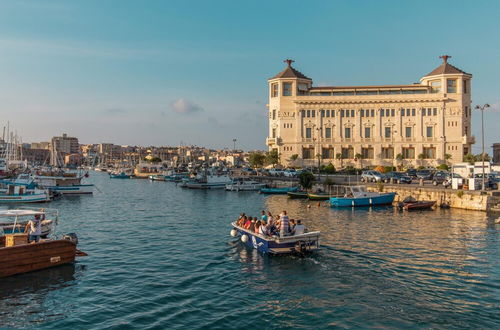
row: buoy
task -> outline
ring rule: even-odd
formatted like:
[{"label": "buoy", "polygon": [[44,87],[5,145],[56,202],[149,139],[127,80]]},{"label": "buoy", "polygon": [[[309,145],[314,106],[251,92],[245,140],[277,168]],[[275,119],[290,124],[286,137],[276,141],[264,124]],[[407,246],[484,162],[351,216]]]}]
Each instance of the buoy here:
[{"label": "buoy", "polygon": [[233,228],[230,232],[230,234],[232,237],[236,237],[237,235],[237,231],[234,229]]},{"label": "buoy", "polygon": [[320,207],[320,202],[318,202],[317,206]]},{"label": "buoy", "polygon": [[311,208],[311,205],[309,204],[308,203],[307,208]]},{"label": "buoy", "polygon": [[244,243],[248,242],[248,236],[244,234],[244,235],[241,236],[241,241]]}]

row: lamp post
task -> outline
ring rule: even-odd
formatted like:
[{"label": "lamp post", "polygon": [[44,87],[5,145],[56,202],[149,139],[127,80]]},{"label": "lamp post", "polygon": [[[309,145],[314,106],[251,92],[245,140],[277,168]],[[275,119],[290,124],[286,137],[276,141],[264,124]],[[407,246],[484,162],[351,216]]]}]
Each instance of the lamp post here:
[{"label": "lamp post", "polygon": [[320,138],[321,140],[322,127],[318,127],[320,128],[316,128],[316,129],[318,133],[318,139],[317,137],[318,143],[318,151],[317,155],[318,161],[318,182],[322,183],[321,182],[321,174],[320,170],[322,153],[321,152],[321,143]]},{"label": "lamp post", "polygon": [[490,105],[489,104],[485,104],[481,106],[477,105],[474,108],[481,111],[481,118],[482,144],[482,153],[481,157],[482,161],[482,190],[485,190],[485,178],[484,159],[484,110],[490,107]]}]

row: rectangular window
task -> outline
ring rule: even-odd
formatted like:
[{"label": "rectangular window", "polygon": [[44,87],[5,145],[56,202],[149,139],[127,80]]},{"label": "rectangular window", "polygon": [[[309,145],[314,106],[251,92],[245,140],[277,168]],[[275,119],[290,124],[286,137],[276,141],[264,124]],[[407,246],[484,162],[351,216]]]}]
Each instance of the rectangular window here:
[{"label": "rectangular window", "polygon": [[272,110],[272,119],[275,120],[276,118],[276,110]]},{"label": "rectangular window", "polygon": [[412,116],[415,116],[416,114],[416,110],[414,109],[412,109]]},{"label": "rectangular window", "polygon": [[326,110],[326,117],[330,117],[330,110]]},{"label": "rectangular window", "polygon": [[302,151],[302,158],[305,159],[313,159],[314,151],[314,149],[312,148],[303,148]]},{"label": "rectangular window", "polygon": [[341,152],[343,160],[344,159],[354,159],[354,149],[352,148],[342,148],[342,152]]},{"label": "rectangular window", "polygon": [[424,108],[422,110],[422,116],[426,116],[426,112],[427,110],[428,109]]},{"label": "rectangular window", "polygon": [[306,138],[312,138],[312,129],[310,128],[306,128]]},{"label": "rectangular window", "polygon": [[437,81],[433,81],[429,84],[431,84],[431,93],[440,93],[441,91],[441,81],[439,80],[435,80]]},{"label": "rectangular window", "polygon": [[380,112],[381,117],[384,117],[385,110],[383,109],[381,109]]},{"label": "rectangular window", "polygon": [[408,147],[410,148],[402,148],[402,152],[404,160],[405,159],[415,159],[415,149],[412,147]]},{"label": "rectangular window", "polygon": [[362,155],[363,159],[373,159],[374,153],[374,149],[371,147],[367,147],[369,148],[362,148]]},{"label": "rectangular window", "polygon": [[463,94],[467,94],[468,90],[468,85],[467,87],[468,83],[468,80],[463,80]]},{"label": "rectangular window", "polygon": [[272,130],[272,138],[276,138],[276,130],[274,127]]},{"label": "rectangular window", "polygon": [[435,153],[436,149],[434,147],[430,147],[428,148],[424,147],[423,150],[424,159],[435,159]]},{"label": "rectangular window", "polygon": [[327,139],[331,138],[331,129],[332,128],[329,127],[325,128],[325,138],[329,138]]},{"label": "rectangular window", "polygon": [[370,127],[365,127],[364,134],[366,135],[363,137],[367,138],[370,138],[371,136],[371,131]]},{"label": "rectangular window", "polygon": [[371,117],[372,117],[376,116],[374,115],[374,111],[372,108],[371,113]]},{"label": "rectangular window", "polygon": [[364,109],[361,109],[360,112],[360,117],[364,117]]},{"label": "rectangular window", "polygon": [[405,116],[405,109],[401,109],[401,116]]},{"label": "rectangular window", "polygon": [[433,115],[436,116],[437,114],[437,108],[433,108]]},{"label": "rectangular window", "polygon": [[322,158],[325,159],[334,159],[334,149],[332,148],[322,148]]},{"label": "rectangular window", "polygon": [[431,138],[433,137],[433,127],[431,126],[427,126],[426,129],[426,137]]},{"label": "rectangular window", "polygon": [[283,85],[283,96],[292,96],[292,83],[290,82],[284,82]]},{"label": "rectangular window", "polygon": [[394,117],[395,115],[395,109],[391,109],[391,116]]},{"label": "rectangular window", "polygon": [[405,130],[405,137],[407,138],[411,138],[412,136],[412,127],[406,127]]},{"label": "rectangular window", "polygon": [[347,139],[351,138],[351,128],[347,127],[346,126],[345,131],[344,138],[349,138]]},{"label": "rectangular window", "polygon": [[344,117],[344,110],[340,110],[340,116],[343,117]]},{"label": "rectangular window", "polygon": [[468,108],[466,105],[465,109],[464,113],[465,111],[465,117],[469,116],[468,115]]},{"label": "rectangular window", "polygon": [[381,155],[382,159],[393,159],[394,157],[394,149],[391,147],[387,147],[389,148],[382,148],[382,150]]},{"label": "rectangular window", "polygon": [[391,136],[391,127],[385,127],[384,132],[384,137],[386,138],[390,138]]},{"label": "rectangular window", "polygon": [[306,117],[308,117],[308,119],[311,115],[311,110],[307,110],[306,113]]},{"label": "rectangular window", "polygon": [[315,117],[315,110],[311,110],[311,117]]},{"label": "rectangular window", "polygon": [[350,111],[349,110],[345,110],[345,115],[346,117],[350,117]]},{"label": "rectangular window", "polygon": [[303,119],[306,115],[306,111],[305,110],[301,110],[301,115]]},{"label": "rectangular window", "polygon": [[278,95],[278,83],[273,83],[271,86],[271,97],[278,97],[279,93]]},{"label": "rectangular window", "polygon": [[447,79],[447,93],[456,93],[457,91],[457,80],[455,79]]},{"label": "rectangular window", "polygon": [[351,117],[355,117],[355,111],[353,110],[351,110]]},{"label": "rectangular window", "polygon": [[411,114],[410,113],[410,109],[406,109],[406,116],[410,116]]},{"label": "rectangular window", "polygon": [[304,83],[299,83],[298,85],[297,92],[298,90],[298,95],[306,95],[308,90],[308,85]]},{"label": "rectangular window", "polygon": [[325,110],[320,110],[320,115],[321,117],[325,117]]}]

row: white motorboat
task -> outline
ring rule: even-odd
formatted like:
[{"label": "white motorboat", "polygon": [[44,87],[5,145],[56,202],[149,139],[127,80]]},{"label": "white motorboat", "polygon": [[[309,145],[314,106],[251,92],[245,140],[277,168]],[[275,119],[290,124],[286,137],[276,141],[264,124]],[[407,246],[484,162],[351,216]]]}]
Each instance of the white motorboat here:
[{"label": "white motorboat", "polygon": [[266,187],[266,184],[253,180],[249,178],[234,178],[231,183],[226,185],[225,188],[228,191],[257,191],[261,189],[262,188]]},{"label": "white motorboat", "polygon": [[51,172],[47,173],[42,173],[35,175],[35,182],[41,187],[62,194],[92,194],[94,186],[93,184],[82,184],[83,175],[78,175],[78,173],[56,173]]},{"label": "white motorboat", "polygon": [[0,203],[5,203],[9,204],[14,203],[34,203],[47,202],[51,201],[51,197],[49,191],[45,189],[41,189],[37,188],[29,189],[27,187],[19,185],[7,185],[7,188],[3,189],[0,189]]}]

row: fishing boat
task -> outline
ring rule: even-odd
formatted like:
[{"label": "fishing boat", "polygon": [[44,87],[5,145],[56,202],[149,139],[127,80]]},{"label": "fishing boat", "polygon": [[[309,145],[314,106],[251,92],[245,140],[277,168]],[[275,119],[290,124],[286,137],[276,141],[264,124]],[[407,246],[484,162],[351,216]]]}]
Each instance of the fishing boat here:
[{"label": "fishing boat", "polygon": [[82,180],[85,176],[78,173],[65,172],[61,171],[53,172],[55,171],[49,171],[47,172],[38,172],[35,176],[35,181],[39,186],[61,194],[92,194],[94,186],[93,184],[82,184]]},{"label": "fishing boat", "polygon": [[308,192],[306,191],[289,191],[288,193],[287,191],[288,198],[293,199],[307,199],[308,197]]},{"label": "fishing boat", "polygon": [[14,185],[8,184],[6,189],[0,189],[0,203],[4,204],[23,203],[34,203],[51,202],[51,195],[49,191],[45,189],[41,189],[37,188],[30,189],[23,186],[18,185]]},{"label": "fishing boat", "polygon": [[253,180],[249,178],[234,178],[231,183],[227,184],[224,188],[228,191],[257,191],[262,188],[266,187],[266,184]]},{"label": "fishing boat", "polygon": [[154,175],[161,174],[164,170],[165,169],[163,165],[162,164],[145,162],[140,162],[134,169],[134,174],[136,178],[145,179],[149,179],[150,175]]},{"label": "fishing boat", "polygon": [[[12,222],[2,222],[0,219],[0,236],[2,236],[2,230],[4,235],[9,234],[20,234],[24,233],[26,225],[27,225],[28,221],[20,221],[16,223]],[[46,219],[41,221],[41,238],[45,238],[52,232],[53,228],[53,219]]]},{"label": "fishing boat", "polygon": [[316,193],[308,193],[307,196],[309,200],[314,200],[318,201],[323,200],[327,200],[331,197],[330,194],[326,193],[318,192]]},{"label": "fishing boat", "polygon": [[165,176],[166,181],[171,182],[180,182],[184,179],[189,178],[189,173],[173,173],[173,174]]},{"label": "fishing boat", "polygon": [[[29,244],[27,240],[28,235],[20,233],[11,233],[4,235],[0,235],[0,278],[48,268],[66,264],[73,263],[76,256],[82,256],[87,255],[77,249],[78,237],[74,234],[65,235],[60,238],[49,238],[40,240],[40,242]],[[58,214],[57,210],[21,209],[14,210],[0,210],[0,218],[8,218],[13,219],[14,228],[16,228],[18,222],[22,222],[26,218],[31,218],[38,215],[44,217],[56,214],[53,222],[57,223]]]},{"label": "fishing boat", "polygon": [[166,181],[166,176],[161,174],[157,174],[155,175],[151,175],[149,176],[149,180],[154,181]]},{"label": "fishing boat", "polygon": [[127,172],[121,171],[123,172],[111,172],[109,176],[110,176],[111,179],[130,179],[131,177],[131,175],[126,173]]},{"label": "fishing boat", "polygon": [[186,187],[190,189],[224,189],[227,184],[231,183],[231,178],[226,175],[208,175],[203,178],[199,179],[195,179],[195,180],[187,183]]},{"label": "fishing boat", "polygon": [[385,205],[392,204],[396,193],[392,192],[390,193],[368,192],[365,186],[345,186],[347,193],[342,197],[330,197],[330,203],[332,207],[347,207],[370,206]]},{"label": "fishing boat", "polygon": [[265,194],[288,194],[288,192],[294,192],[298,191],[298,187],[283,187],[279,188],[273,187],[275,188],[262,188],[260,189],[260,193]]},{"label": "fishing boat", "polygon": [[310,232],[299,235],[281,237],[260,235],[244,228],[237,226],[236,222],[231,223],[233,228],[230,233],[233,237],[239,236],[241,241],[247,246],[256,249],[260,252],[274,255],[285,254],[303,254],[315,251],[320,248],[320,232],[318,231]]}]

